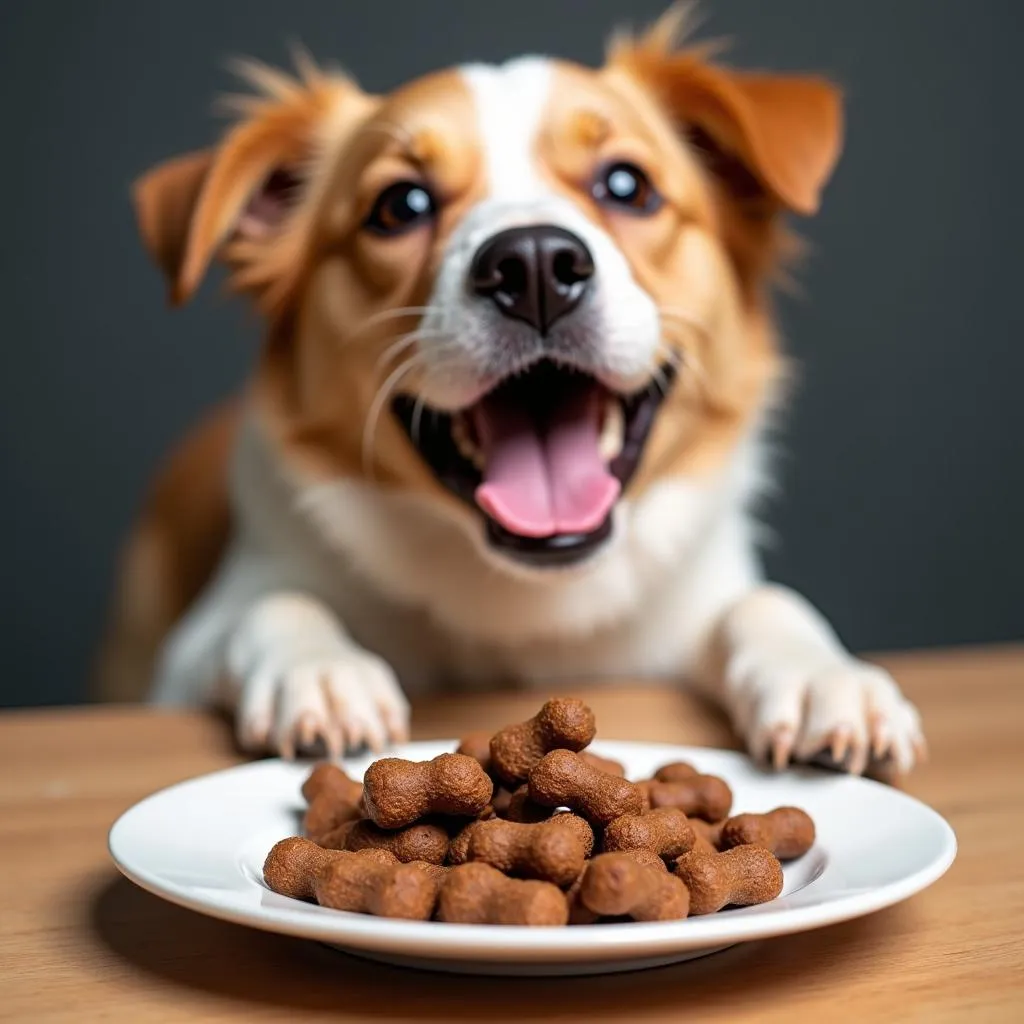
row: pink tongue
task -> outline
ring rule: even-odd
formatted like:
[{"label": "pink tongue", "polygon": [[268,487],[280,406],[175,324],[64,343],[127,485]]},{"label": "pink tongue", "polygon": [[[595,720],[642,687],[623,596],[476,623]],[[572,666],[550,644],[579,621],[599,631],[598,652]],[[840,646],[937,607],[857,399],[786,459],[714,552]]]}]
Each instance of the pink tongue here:
[{"label": "pink tongue", "polygon": [[485,459],[484,481],[475,493],[477,504],[509,531],[520,536],[543,537],[556,534],[589,532],[601,525],[621,491],[619,483],[608,471],[599,453],[599,395],[594,389],[581,389],[557,407],[546,425],[539,425],[520,403],[490,395],[476,407],[475,426]]}]

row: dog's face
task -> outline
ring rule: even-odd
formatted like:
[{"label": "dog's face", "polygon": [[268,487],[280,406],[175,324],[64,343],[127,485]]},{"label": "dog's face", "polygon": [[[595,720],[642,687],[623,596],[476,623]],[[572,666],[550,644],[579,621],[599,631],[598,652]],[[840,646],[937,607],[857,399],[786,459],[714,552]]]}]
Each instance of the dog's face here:
[{"label": "dog's face", "polygon": [[197,154],[153,171],[137,191],[144,234],[183,299],[218,250],[233,267],[236,286],[257,293],[272,323],[258,388],[280,438],[313,474],[360,478],[429,495],[478,536],[498,564],[549,566],[577,563],[602,548],[612,531],[615,506],[667,477],[713,470],[763,404],[777,366],[762,293],[782,241],[777,216],[786,209],[811,213],[839,149],[839,112],[835,90],[819,80],[739,75],[710,65],[696,52],[674,53],[664,25],[639,43],[620,44],[600,71],[535,58],[434,74],[382,98],[364,96],[349,82],[308,71],[302,83],[256,72],[270,96],[247,106],[247,116],[215,152]]}]

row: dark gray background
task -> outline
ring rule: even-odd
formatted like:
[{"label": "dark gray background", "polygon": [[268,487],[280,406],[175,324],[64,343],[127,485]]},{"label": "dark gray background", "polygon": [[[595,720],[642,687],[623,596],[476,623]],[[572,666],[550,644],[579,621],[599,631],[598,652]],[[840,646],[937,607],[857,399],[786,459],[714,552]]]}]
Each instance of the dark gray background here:
[{"label": "dark gray background", "polygon": [[[734,63],[830,73],[849,91],[849,145],[819,217],[803,229],[816,251],[802,276],[807,296],[781,306],[789,349],[803,366],[802,383],[784,432],[783,493],[765,512],[778,539],[767,560],[774,577],[802,588],[858,650],[1024,637],[1024,480],[1021,473],[1024,371],[1024,226],[1021,62],[1022,4],[1009,0],[708,0],[705,33],[735,37]],[[371,90],[384,90],[439,65],[539,51],[596,62],[607,32],[616,22],[649,20],[664,0],[537,0],[450,2],[435,0],[175,0],[174,4],[135,0],[5,1],[0,10],[0,94],[3,98],[0,399],[3,563],[0,704],[79,701],[107,600],[113,557],[154,463],[195,416],[239,381],[259,339],[255,319],[211,285],[182,313],[165,309],[161,282],[140,251],[127,198],[131,178],[162,158],[211,142],[221,126],[210,116],[211,98],[233,86],[222,61],[239,52],[282,63],[289,38],[301,39],[318,57],[339,59]]]}]

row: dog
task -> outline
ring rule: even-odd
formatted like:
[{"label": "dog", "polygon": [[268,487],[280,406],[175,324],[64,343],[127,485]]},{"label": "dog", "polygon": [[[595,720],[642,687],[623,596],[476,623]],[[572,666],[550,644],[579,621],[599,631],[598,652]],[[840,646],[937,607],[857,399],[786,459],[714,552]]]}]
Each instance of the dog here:
[{"label": "dog", "polygon": [[294,77],[252,62],[242,69],[256,92],[233,101],[239,118],[216,147],[171,160],[146,174],[134,189],[141,234],[178,304],[190,298],[215,258],[226,263],[231,287],[252,297],[266,322],[266,338],[245,393],[198,427],[161,473],[126,549],[104,666],[108,694],[123,697],[149,677],[156,705],[221,704],[231,710],[242,747],[290,756],[313,749],[379,748],[408,737],[409,695],[438,687],[561,686],[580,679],[662,677],[689,683],[721,704],[753,756],[775,767],[823,757],[853,774],[881,764],[906,773],[926,750],[918,714],[886,672],[851,656],[819,613],[797,594],[762,579],[753,506],[769,478],[766,433],[785,396],[786,371],[769,298],[793,251],[787,216],[814,214],[842,147],[842,101],[836,86],[819,77],[742,72],[717,63],[715,51],[683,41],[678,9],[640,34],[616,36],[600,69],[533,57],[438,72],[379,97],[299,56]]}]

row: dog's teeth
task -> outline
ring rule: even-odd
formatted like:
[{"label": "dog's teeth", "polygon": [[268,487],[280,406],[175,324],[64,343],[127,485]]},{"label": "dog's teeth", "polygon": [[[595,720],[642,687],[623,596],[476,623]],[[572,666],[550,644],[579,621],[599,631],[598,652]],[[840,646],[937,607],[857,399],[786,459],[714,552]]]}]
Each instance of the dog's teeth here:
[{"label": "dog's teeth", "polygon": [[609,462],[618,456],[623,449],[625,424],[621,402],[615,397],[610,397],[606,406],[604,420],[599,440],[599,453],[605,462]]}]

